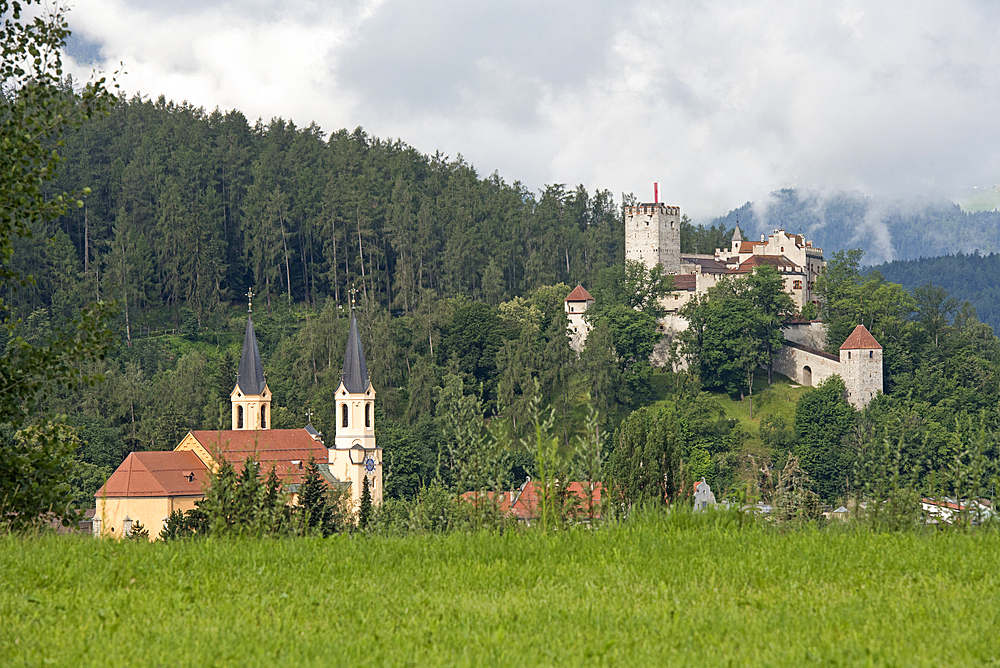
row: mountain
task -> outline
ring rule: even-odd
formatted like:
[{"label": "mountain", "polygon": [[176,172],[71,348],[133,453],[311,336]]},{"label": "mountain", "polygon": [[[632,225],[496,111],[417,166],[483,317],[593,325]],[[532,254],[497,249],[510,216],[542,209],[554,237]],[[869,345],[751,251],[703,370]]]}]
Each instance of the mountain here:
[{"label": "mountain", "polygon": [[769,233],[778,228],[804,234],[827,253],[846,248],[862,248],[865,252],[865,265],[953,254],[1000,253],[1000,211],[965,212],[955,203],[944,200],[919,203],[869,197],[857,191],[828,194],[802,189],[786,189],[773,192],[762,201],[749,202],[710,222],[732,228],[738,222],[749,237]]}]

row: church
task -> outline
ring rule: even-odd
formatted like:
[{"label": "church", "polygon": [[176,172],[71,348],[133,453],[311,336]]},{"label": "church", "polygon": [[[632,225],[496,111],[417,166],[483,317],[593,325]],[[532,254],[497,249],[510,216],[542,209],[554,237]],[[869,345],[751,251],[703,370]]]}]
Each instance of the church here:
[{"label": "church", "polygon": [[368,373],[356,317],[356,307],[352,296],[350,324],[340,382],[335,393],[336,430],[333,447],[327,447],[311,423],[300,429],[271,429],[271,408],[273,396],[268,386],[252,322],[252,301],[250,305],[236,383],[231,393],[232,421],[230,430],[191,430],[172,451],[144,451],[131,453],[96,493],[96,508],[93,527],[94,535],[117,538],[128,535],[136,522],[141,523],[154,539],[172,512],[193,510],[211,480],[211,474],[226,460],[239,471],[248,457],[259,464],[262,474],[273,468],[282,481],[290,502],[295,503],[310,460],[315,459],[322,475],[329,485],[348,486],[355,509],[360,505],[363,477],[367,477],[373,504],[382,503],[382,450],[376,444],[374,425],[375,392]]}]

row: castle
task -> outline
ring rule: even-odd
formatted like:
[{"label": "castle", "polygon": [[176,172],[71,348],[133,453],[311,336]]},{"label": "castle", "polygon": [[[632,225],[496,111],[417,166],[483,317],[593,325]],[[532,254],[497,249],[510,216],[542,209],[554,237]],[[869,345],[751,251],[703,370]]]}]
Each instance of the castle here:
[{"label": "castle", "polygon": [[[668,314],[657,323],[664,339],[654,352],[650,362],[662,366],[667,364],[670,343],[674,336],[687,328],[688,324],[678,311],[695,296],[704,294],[725,276],[745,276],[761,266],[773,266],[783,278],[785,290],[800,313],[807,304],[818,305],[818,297],[814,291],[815,283],[826,265],[822,249],[816,247],[802,235],[776,229],[769,235],[762,234],[759,241],[744,239],[738,224],[728,248],[716,249],[712,255],[682,254],[680,243],[680,207],[660,203],[654,185],[654,202],[625,206],[624,213],[625,259],[642,263],[649,270],[660,264],[665,273],[673,275],[673,291],[660,301]],[[798,319],[787,323],[783,330],[786,342],[774,362],[774,370],[806,386],[816,386],[831,375],[839,374],[847,385],[848,400],[857,407],[863,407],[882,390],[882,347],[861,324],[841,346],[839,357],[824,352],[825,334],[821,323]],[[573,350],[581,352],[591,327],[583,316],[594,299],[580,284],[565,298],[564,307],[570,322],[568,332]]]},{"label": "castle", "polygon": [[299,429],[271,429],[271,392],[268,387],[253,325],[252,308],[248,308],[247,323],[236,383],[231,395],[232,424],[230,430],[191,430],[172,451],[131,452],[95,495],[97,504],[92,532],[98,536],[127,537],[135,522],[145,526],[154,540],[172,512],[193,510],[222,461],[227,461],[239,471],[248,458],[259,464],[262,474],[274,467],[293,505],[311,459],[317,462],[320,475],[330,486],[348,487],[355,509],[360,505],[363,478],[367,476],[373,504],[382,503],[382,449],[376,444],[374,426],[375,391],[371,383],[358,330],[354,300],[352,294],[351,318],[341,378],[335,394],[336,431],[332,448],[323,444],[322,435],[311,424]]}]

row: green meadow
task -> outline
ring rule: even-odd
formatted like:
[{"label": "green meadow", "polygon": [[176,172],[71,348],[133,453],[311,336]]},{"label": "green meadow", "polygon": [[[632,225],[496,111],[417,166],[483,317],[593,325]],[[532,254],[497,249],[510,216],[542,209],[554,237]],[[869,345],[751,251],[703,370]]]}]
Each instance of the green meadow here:
[{"label": "green meadow", "polygon": [[0,660],[6,665],[663,665],[849,665],[960,666],[997,664],[1000,653],[1000,535],[996,532],[872,533],[840,527],[780,532],[768,527],[741,525],[723,513],[700,516],[655,514],[624,524],[543,534],[537,530],[397,537],[358,535],[319,539],[217,540],[145,544],[52,536],[0,539]]}]

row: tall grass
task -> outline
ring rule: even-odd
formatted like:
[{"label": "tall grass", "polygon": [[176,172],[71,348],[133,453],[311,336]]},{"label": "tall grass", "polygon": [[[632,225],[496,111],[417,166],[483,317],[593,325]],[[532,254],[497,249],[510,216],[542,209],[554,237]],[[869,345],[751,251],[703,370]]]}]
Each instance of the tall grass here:
[{"label": "tall grass", "polygon": [[405,536],[339,535],[328,539],[218,540],[145,544],[56,537],[0,538],[0,661],[9,665],[256,665],[268,663],[310,665],[798,665],[804,663],[888,665],[969,665],[989,663],[997,655],[997,612],[1000,608],[999,533],[887,533],[799,530],[781,533],[726,513],[639,512],[626,523],[556,532],[518,531]]}]

